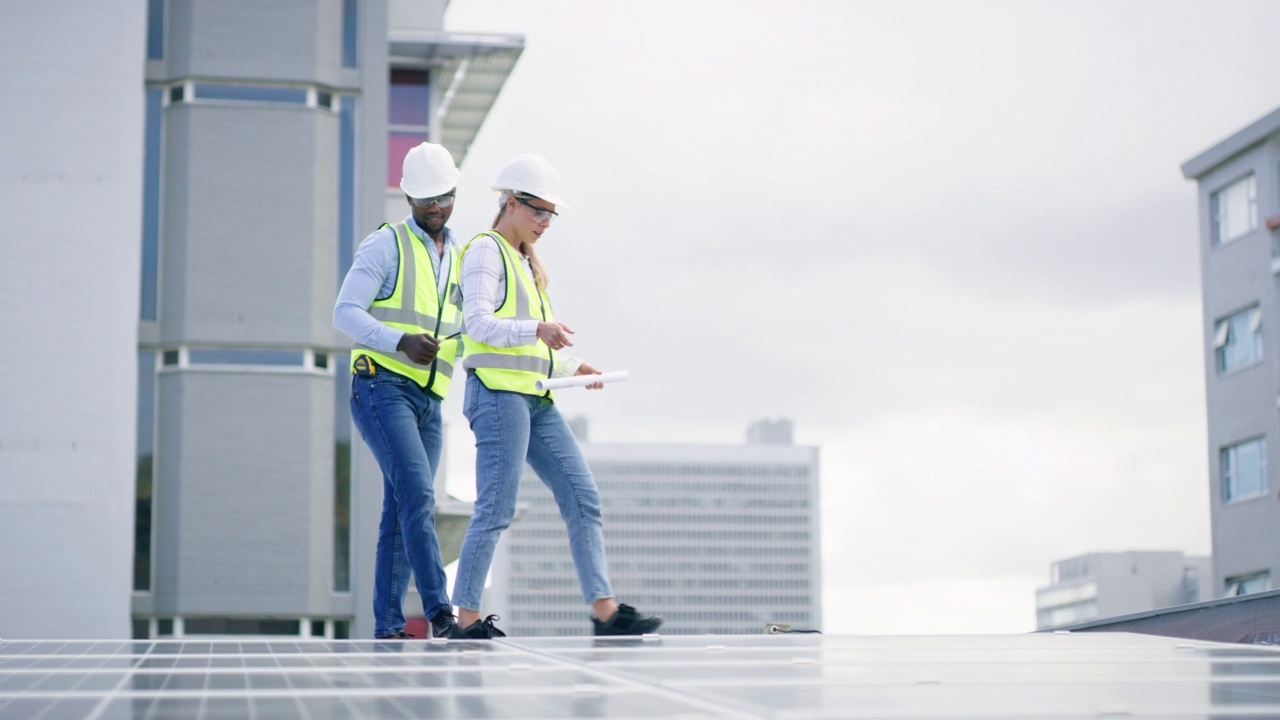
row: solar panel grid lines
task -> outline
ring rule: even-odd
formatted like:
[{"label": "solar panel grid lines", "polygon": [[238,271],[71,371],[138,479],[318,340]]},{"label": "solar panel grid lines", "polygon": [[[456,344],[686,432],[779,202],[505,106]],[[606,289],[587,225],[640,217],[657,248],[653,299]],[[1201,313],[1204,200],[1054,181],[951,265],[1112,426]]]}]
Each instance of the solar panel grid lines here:
[{"label": "solar panel grid lines", "polygon": [[643,638],[507,638],[496,641],[320,641],[310,640],[0,641],[0,720],[70,718],[149,720],[239,718],[499,718],[586,717],[776,718],[873,717],[919,718],[1280,717],[1280,650],[1268,647],[1215,644],[1127,634],[1088,633],[1071,635],[851,637],[833,636],[676,636]]}]

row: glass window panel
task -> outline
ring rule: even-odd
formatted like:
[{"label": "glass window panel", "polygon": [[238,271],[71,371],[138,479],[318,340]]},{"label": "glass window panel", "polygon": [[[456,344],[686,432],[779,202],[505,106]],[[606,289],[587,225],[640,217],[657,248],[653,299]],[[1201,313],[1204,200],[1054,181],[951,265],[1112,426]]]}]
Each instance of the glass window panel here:
[{"label": "glass window panel", "polygon": [[169,91],[170,102],[173,103],[180,102],[184,99],[185,93],[185,89],[183,85],[176,85],[171,87]]},{"label": "glass window panel", "polygon": [[1215,245],[1233,240],[1255,230],[1257,224],[1256,175],[1250,175],[1213,194],[1210,199],[1213,241]]},{"label": "glass window panel", "polygon": [[260,350],[238,349],[199,349],[193,348],[188,350],[188,360],[190,364],[260,365],[273,366],[302,366],[304,362],[304,352],[299,350]]},{"label": "glass window panel", "polygon": [[151,590],[151,527],[154,450],[155,396],[155,351],[141,349],[138,353],[137,398],[137,452],[135,485],[136,489],[135,530],[133,589],[140,591]]},{"label": "glass window panel", "polygon": [[1261,333],[1260,310],[1256,306],[1219,321],[1215,338],[1217,367],[1219,374],[1258,363],[1263,359],[1263,346]]},{"label": "glass window panel", "polygon": [[339,118],[338,229],[339,233],[338,244],[337,281],[340,286],[352,263],[354,250],[355,216],[355,130],[356,97],[348,95],[339,96],[338,114]]},{"label": "glass window panel", "polygon": [[327,369],[329,357],[326,353],[316,353],[314,357],[314,366],[318,369]]},{"label": "glass window panel", "polygon": [[332,109],[332,101],[333,97],[331,93],[320,91],[317,94],[317,106],[326,109]]},{"label": "glass window panel", "polygon": [[423,132],[390,132],[388,136],[387,187],[392,188],[399,187],[404,157],[410,149],[427,140],[427,134]]},{"label": "glass window panel", "polygon": [[1224,596],[1231,597],[1245,595],[1260,592],[1264,592],[1270,589],[1270,572],[1262,572],[1243,576],[1229,577],[1224,581],[1225,589]]},{"label": "glass window panel", "polygon": [[307,104],[307,90],[303,88],[275,87],[207,83],[197,83],[194,87],[194,96],[199,99],[300,104]]},{"label": "glass window panel", "polygon": [[358,34],[358,13],[357,0],[343,0],[342,52],[342,66],[346,68],[354,68],[358,66],[357,42]]},{"label": "glass window panel", "polygon": [[428,72],[412,70],[391,70],[389,94],[388,123],[392,125],[410,125],[425,126],[429,124],[429,95]]},{"label": "glass window panel", "polygon": [[179,350],[166,350],[163,354],[163,365],[168,366],[175,366],[179,364]]},{"label": "glass window panel", "polygon": [[140,314],[142,320],[153,321],[157,319],[157,289],[160,216],[162,112],[163,89],[159,88],[148,88],[146,92],[144,154],[144,176],[142,256]]},{"label": "glass window panel", "polygon": [[164,0],[149,0],[148,9],[148,26],[147,35],[148,59],[155,60],[163,59],[164,39]]},{"label": "glass window panel", "polygon": [[1266,464],[1265,438],[1259,438],[1225,448],[1221,452],[1221,468],[1224,502],[1230,502],[1266,494],[1268,486]]},{"label": "glass window panel", "polygon": [[[350,592],[350,515],[351,493],[351,435],[352,423],[349,398],[351,379],[351,372],[334,372],[335,381],[334,446],[335,475],[334,490],[334,592]],[[333,359],[336,368],[343,370],[351,363],[349,353],[335,353]]]}]

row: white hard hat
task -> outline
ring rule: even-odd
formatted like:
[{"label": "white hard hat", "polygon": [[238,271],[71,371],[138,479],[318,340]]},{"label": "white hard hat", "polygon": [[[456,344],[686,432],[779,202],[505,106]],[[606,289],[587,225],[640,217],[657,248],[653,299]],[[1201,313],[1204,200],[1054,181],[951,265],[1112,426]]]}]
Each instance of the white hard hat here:
[{"label": "white hard hat", "polygon": [[539,155],[528,154],[518,156],[507,163],[498,174],[493,189],[514,191],[531,195],[564,208],[570,207],[563,200],[561,193],[561,183],[559,174],[547,159]]},{"label": "white hard hat", "polygon": [[400,187],[405,194],[412,198],[427,198],[442,195],[455,188],[460,177],[460,173],[449,151],[441,145],[427,142],[423,142],[409,150],[404,157]]}]

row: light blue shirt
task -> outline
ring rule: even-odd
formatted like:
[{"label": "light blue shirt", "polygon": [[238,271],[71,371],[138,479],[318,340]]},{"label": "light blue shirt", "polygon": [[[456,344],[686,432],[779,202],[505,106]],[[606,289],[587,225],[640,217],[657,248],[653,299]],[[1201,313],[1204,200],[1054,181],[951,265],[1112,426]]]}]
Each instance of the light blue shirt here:
[{"label": "light blue shirt", "polygon": [[[373,318],[368,311],[374,301],[389,298],[394,291],[399,268],[399,250],[394,231],[389,227],[376,230],[361,242],[339,292],[333,315],[333,326],[359,344],[386,353],[395,352],[404,332],[390,327]],[[441,272],[442,254],[437,252],[436,245],[410,216],[405,222],[417,241],[428,251],[438,282],[438,297],[443,298],[446,290],[447,275]],[[444,227],[443,234],[445,249],[457,246],[450,228]]]}]

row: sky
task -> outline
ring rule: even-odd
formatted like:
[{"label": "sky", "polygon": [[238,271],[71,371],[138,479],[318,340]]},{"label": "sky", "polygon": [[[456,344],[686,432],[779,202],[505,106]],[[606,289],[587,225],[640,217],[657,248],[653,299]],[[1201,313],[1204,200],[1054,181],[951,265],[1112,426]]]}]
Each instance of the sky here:
[{"label": "sky", "polygon": [[[1048,583],[1050,562],[1088,552],[1138,550],[1211,551],[1196,186],[1182,178],[1179,165],[1280,105],[1280,1],[1040,2],[596,1],[451,0],[446,30],[522,34],[527,47],[465,159],[452,228],[466,236],[488,227],[497,203],[489,187],[504,161],[527,151],[543,154],[560,170],[569,206],[537,246],[549,270],[558,319],[576,329],[574,353],[605,370],[629,370],[632,380],[597,393],[560,392],[562,413],[587,416],[596,441],[741,443],[754,419],[788,417],[795,423],[797,444],[820,446],[824,629],[830,633],[889,634],[1019,632],[1035,629],[1034,590]],[[449,488],[458,497],[474,498],[473,442],[458,404],[447,403]]]}]

